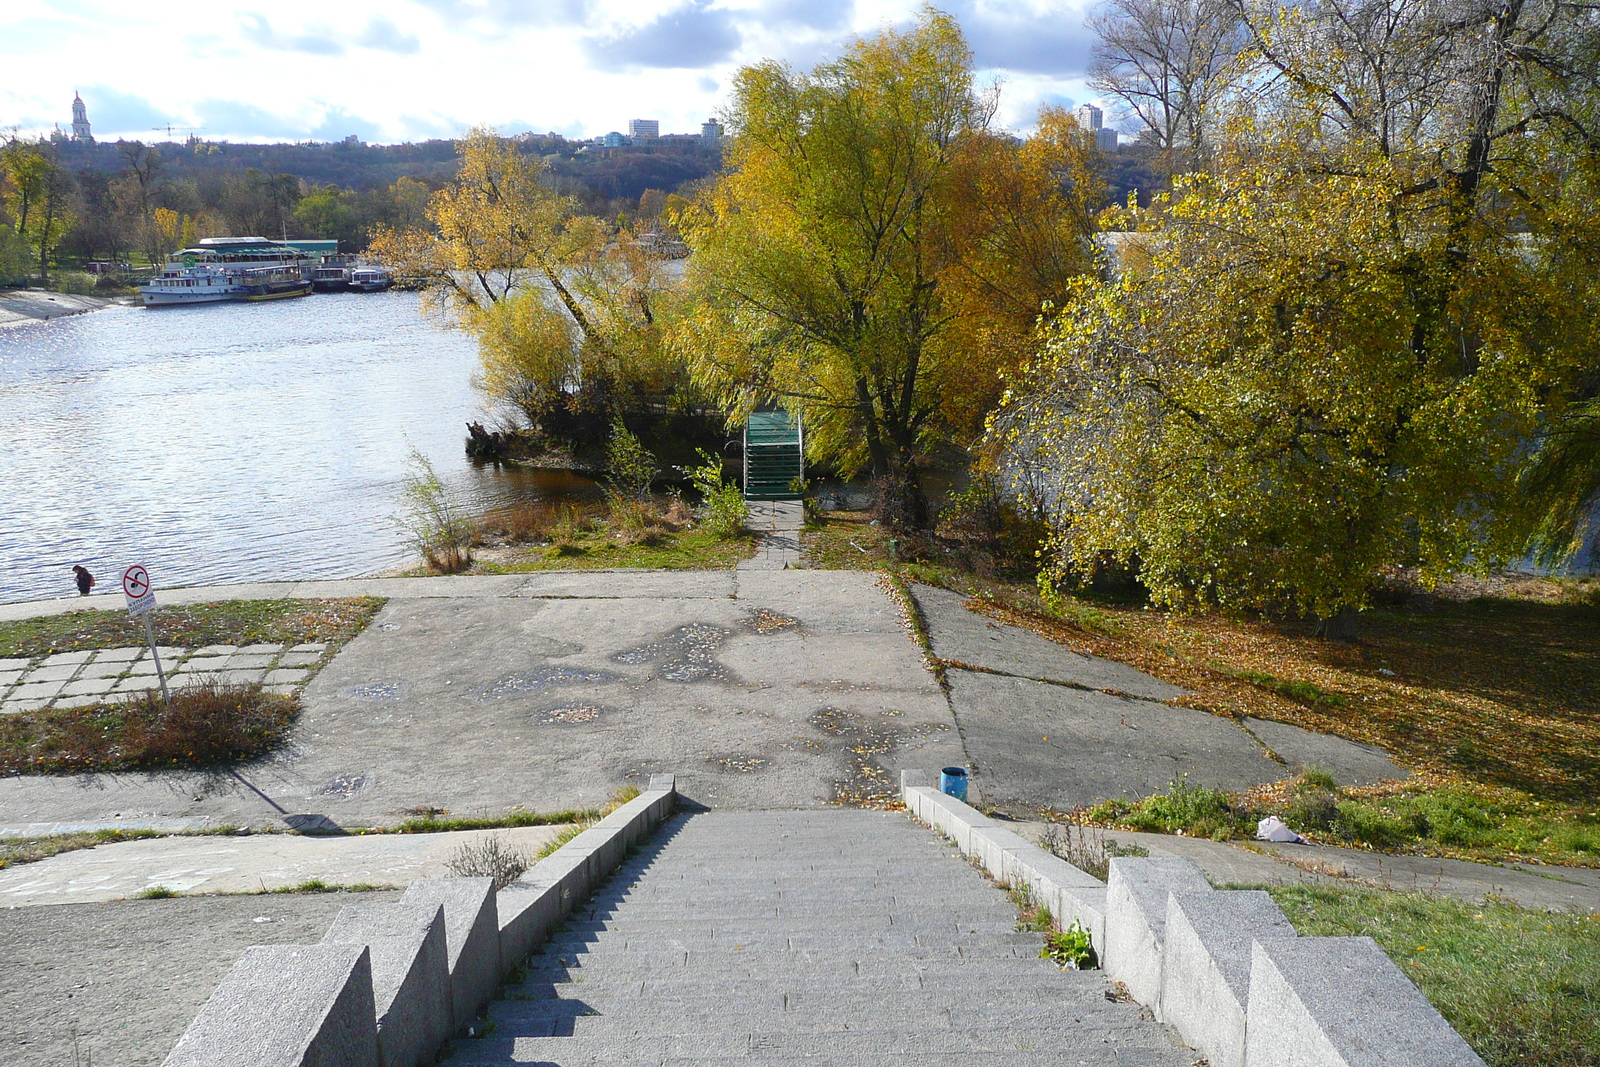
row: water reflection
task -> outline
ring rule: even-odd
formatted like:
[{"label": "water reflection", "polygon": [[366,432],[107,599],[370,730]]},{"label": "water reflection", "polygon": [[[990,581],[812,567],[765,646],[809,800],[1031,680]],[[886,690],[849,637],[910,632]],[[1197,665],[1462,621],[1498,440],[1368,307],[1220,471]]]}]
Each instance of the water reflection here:
[{"label": "water reflection", "polygon": [[72,564],[82,562],[105,583],[130,562],[145,562],[160,586],[231,581],[341,577],[384,570],[409,559],[403,535],[394,524],[409,443],[417,446],[470,508],[484,509],[593,489],[588,481],[563,472],[505,472],[468,463],[462,449],[466,421],[492,419],[471,385],[477,354],[470,338],[423,319],[414,294],[325,294],[298,301],[161,309],[119,308],[0,332],[0,602],[70,594]]}]

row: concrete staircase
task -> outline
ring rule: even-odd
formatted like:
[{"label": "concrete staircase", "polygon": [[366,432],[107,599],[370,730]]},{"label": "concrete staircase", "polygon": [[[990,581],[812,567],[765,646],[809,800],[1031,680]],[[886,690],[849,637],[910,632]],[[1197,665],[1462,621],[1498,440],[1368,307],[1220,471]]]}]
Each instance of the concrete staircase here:
[{"label": "concrete staircase", "polygon": [[615,1067],[767,1063],[811,1067],[946,1063],[981,1066],[1188,1067],[1197,1057],[1137,1004],[1118,1002],[1100,972],[1064,972],[1040,957],[1041,935],[1016,931],[1016,911],[1008,899],[945,843],[899,814],[842,811],[709,813],[674,817],[530,960],[525,980],[491,1005],[486,1037],[457,1041],[452,1067],[495,1064],[608,1065]]}]

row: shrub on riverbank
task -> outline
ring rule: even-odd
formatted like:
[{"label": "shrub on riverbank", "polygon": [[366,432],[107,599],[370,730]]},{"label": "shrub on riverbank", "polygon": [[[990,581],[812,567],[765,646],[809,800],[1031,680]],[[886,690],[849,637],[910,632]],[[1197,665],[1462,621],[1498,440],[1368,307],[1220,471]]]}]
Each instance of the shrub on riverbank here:
[{"label": "shrub on riverbank", "polygon": [[205,683],[174,690],[169,702],[153,691],[129,703],[93,705],[68,709],[26,711],[0,716],[0,776],[218,767],[261,756],[283,743],[300,711],[297,697],[265,693],[259,685],[234,686]]}]

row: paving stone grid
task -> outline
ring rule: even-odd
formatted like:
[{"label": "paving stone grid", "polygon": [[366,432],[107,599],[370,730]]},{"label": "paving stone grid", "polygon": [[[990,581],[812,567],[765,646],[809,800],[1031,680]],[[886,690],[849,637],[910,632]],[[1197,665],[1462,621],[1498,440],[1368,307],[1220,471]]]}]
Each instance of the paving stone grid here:
[{"label": "paving stone grid", "polygon": [[[62,709],[110,701],[135,699],[140,694],[159,687],[155,662],[147,646],[136,646],[97,650],[64,652],[33,658],[0,658],[0,715],[47,708]],[[261,684],[267,691],[287,695],[306,682],[327,651],[327,643],[311,642],[289,645],[279,644],[213,645],[192,649],[156,646],[169,690],[211,681],[220,684]]]}]

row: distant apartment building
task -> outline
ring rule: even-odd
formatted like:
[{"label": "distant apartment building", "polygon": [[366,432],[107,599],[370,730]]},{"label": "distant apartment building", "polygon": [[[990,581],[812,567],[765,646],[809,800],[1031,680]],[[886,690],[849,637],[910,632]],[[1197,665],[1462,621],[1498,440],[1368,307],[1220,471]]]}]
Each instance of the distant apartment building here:
[{"label": "distant apartment building", "polygon": [[719,121],[713,118],[708,120],[702,124],[701,131],[701,138],[705,140],[715,140],[720,139],[723,135],[723,129]]},{"label": "distant apartment building", "polygon": [[660,125],[658,120],[632,119],[628,125],[629,136],[635,139],[647,138],[654,139],[660,137]]},{"label": "distant apartment building", "polygon": [[1080,128],[1091,134],[1097,146],[1103,150],[1114,151],[1118,147],[1119,137],[1118,130],[1103,126],[1103,110],[1091,104],[1084,104],[1075,109],[1072,113]]}]

